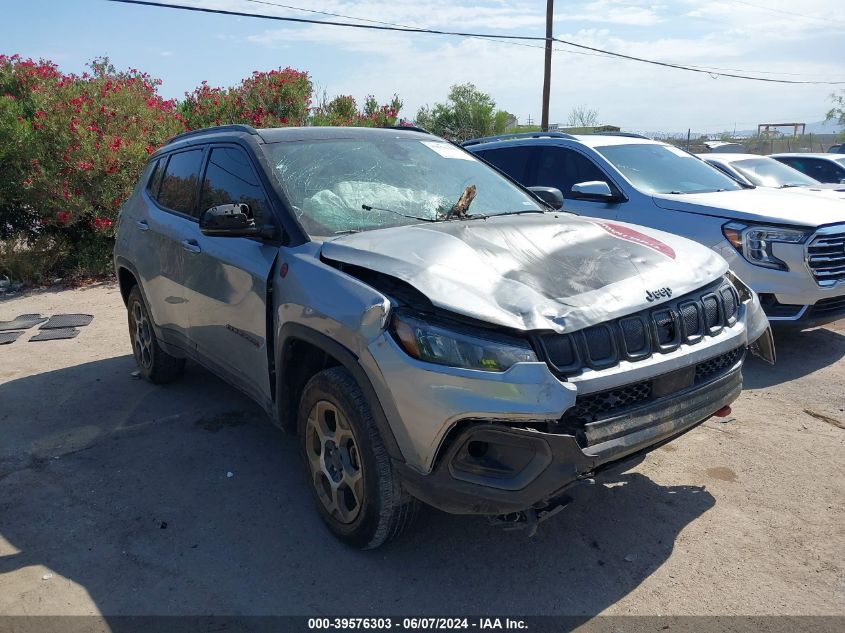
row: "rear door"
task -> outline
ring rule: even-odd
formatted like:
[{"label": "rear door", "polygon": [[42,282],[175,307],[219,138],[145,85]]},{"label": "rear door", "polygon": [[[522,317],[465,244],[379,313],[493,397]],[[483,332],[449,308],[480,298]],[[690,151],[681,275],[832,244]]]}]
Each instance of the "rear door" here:
[{"label": "rear door", "polygon": [[144,283],[144,291],[154,321],[159,327],[165,341],[183,347],[187,345],[188,322],[183,280],[185,265],[186,246],[195,224],[195,211],[199,189],[199,178],[204,149],[192,148],[163,156],[159,161],[145,191],[147,212],[145,217],[138,217],[131,229],[140,233],[134,261]]},{"label": "rear door", "polygon": [[[188,304],[189,338],[199,353],[217,369],[239,383],[241,387],[263,402],[271,398],[268,367],[267,310],[268,282],[278,251],[278,246],[255,238],[205,236],[200,231],[198,223],[193,223],[189,237],[194,246],[191,256],[186,259],[184,283]],[[235,144],[216,144],[209,148],[200,194],[199,213],[213,206],[231,203],[243,203],[248,205],[258,224],[271,224],[275,222],[266,189],[258,175],[259,171],[244,148]]]}]

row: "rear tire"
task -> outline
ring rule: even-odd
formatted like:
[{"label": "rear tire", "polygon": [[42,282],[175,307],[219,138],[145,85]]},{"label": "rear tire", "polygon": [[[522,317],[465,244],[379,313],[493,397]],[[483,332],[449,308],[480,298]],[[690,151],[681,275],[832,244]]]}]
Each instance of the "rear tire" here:
[{"label": "rear tire", "polygon": [[300,402],[297,422],[308,481],[321,517],[331,532],[345,544],[361,549],[373,549],[399,536],[412,522],[418,505],[415,499],[403,491],[379,432],[366,398],[356,381],[344,367],[334,367],[315,374],[305,386]]},{"label": "rear tire", "polygon": [[158,343],[151,318],[139,288],[136,284],[131,290],[128,296],[127,303],[129,332],[134,356],[141,375],[147,380],[155,384],[162,384],[174,381],[182,372],[185,366],[185,359],[172,356],[166,353]]}]

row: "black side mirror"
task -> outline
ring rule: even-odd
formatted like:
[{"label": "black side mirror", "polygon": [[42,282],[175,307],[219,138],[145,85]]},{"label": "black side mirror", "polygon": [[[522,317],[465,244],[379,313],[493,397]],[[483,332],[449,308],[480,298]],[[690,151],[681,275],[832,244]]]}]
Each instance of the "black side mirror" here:
[{"label": "black side mirror", "polygon": [[530,191],[538,198],[556,210],[562,209],[564,205],[564,199],[560,190],[554,187],[536,186],[526,188]]},{"label": "black side mirror", "polygon": [[216,205],[202,213],[199,222],[201,232],[208,236],[231,237],[268,237],[268,232],[273,233],[272,227],[258,226],[249,205],[242,203]]}]

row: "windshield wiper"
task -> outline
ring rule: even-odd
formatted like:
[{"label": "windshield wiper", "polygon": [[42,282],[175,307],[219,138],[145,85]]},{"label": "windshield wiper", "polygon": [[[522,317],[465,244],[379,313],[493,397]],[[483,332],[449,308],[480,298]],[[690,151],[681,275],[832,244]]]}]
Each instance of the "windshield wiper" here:
[{"label": "windshield wiper", "polygon": [[395,210],[387,208],[382,208],[365,204],[361,204],[361,209],[368,211],[374,210],[386,212],[395,214],[406,218],[415,219],[428,222],[434,222],[439,221],[435,218],[423,217],[410,214],[406,214]]},{"label": "windshield wiper", "polygon": [[546,211],[539,209],[524,209],[526,210],[505,211],[507,212],[478,215],[469,215],[463,216],[466,220],[479,219],[486,219],[491,217],[495,217],[509,215],[515,215],[533,213],[545,214]]},{"label": "windshield wiper", "polygon": [[800,184],[792,183],[788,183],[777,187],[781,189],[786,188],[791,188],[798,187],[802,186]]}]

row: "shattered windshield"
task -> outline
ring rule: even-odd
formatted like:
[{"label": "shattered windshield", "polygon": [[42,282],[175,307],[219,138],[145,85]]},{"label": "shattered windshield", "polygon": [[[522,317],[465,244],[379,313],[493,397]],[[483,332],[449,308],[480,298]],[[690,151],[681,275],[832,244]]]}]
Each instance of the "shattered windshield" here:
[{"label": "shattered windshield", "polygon": [[714,167],[678,148],[668,145],[644,144],[622,144],[595,148],[611,163],[637,188],[648,193],[673,194],[687,194],[744,189],[741,185]]},{"label": "shattered windshield", "polygon": [[288,141],[267,144],[263,147],[301,224],[311,236],[330,237],[340,234],[429,221],[479,217],[518,212],[541,212],[545,209],[532,198],[489,167],[458,147],[437,139],[400,138],[376,135],[370,138],[340,138]]}]

